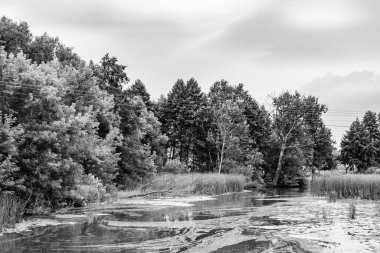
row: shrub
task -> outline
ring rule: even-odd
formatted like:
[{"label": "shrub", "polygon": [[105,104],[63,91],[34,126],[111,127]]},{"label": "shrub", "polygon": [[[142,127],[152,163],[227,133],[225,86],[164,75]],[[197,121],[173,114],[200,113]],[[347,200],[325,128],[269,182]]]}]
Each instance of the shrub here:
[{"label": "shrub", "polygon": [[367,174],[380,174],[380,168],[378,167],[372,167],[368,168],[364,173]]},{"label": "shrub", "polygon": [[84,200],[88,202],[95,202],[102,201],[106,193],[106,188],[102,183],[100,179],[91,174],[87,174],[89,175],[83,175],[82,180],[81,178],[81,183],[76,186],[74,190],[71,191],[71,195],[73,199],[77,201],[78,200],[82,201]]},{"label": "shrub", "polygon": [[175,174],[184,173],[188,172],[188,167],[184,164],[180,162],[180,161],[176,159],[177,160],[171,160],[169,161],[162,167],[161,172],[166,173],[170,173]]}]

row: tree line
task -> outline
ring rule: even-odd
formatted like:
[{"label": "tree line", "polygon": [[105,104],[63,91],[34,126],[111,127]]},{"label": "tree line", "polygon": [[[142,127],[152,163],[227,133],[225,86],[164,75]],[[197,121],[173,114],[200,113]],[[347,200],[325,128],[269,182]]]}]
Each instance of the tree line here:
[{"label": "tree line", "polygon": [[287,91],[272,97],[272,104],[266,108],[258,103],[241,84],[233,85],[224,80],[216,81],[205,94],[195,78],[187,80],[178,79],[173,85],[169,93],[153,101],[141,79],[130,84],[125,65],[120,64],[117,58],[107,54],[97,63],[84,61],[70,48],[61,43],[59,39],[48,35],[33,36],[26,22],[15,22],[3,16],[0,22],[0,192],[12,192],[28,199],[30,205],[44,205],[55,206],[83,197],[89,190],[112,192],[118,189],[134,188],[152,178],[158,173],[169,172],[177,173],[201,172],[238,173],[274,186],[302,186],[305,182],[305,169],[310,167],[317,168],[332,168],[336,165],[333,156],[333,143],[330,129],[326,127],[321,117],[328,107],[319,103],[317,98]]}]

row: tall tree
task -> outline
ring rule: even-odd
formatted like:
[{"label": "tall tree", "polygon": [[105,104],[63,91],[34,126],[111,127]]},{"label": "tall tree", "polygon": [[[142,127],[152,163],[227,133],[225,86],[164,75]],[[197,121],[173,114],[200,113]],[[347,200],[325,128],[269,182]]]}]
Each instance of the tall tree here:
[{"label": "tall tree", "polygon": [[41,36],[36,36],[33,41],[29,44],[29,49],[27,53],[28,54],[28,58],[32,59],[32,62],[39,64],[43,62],[49,62],[53,60],[55,56],[55,51],[59,41],[58,37],[53,37],[49,36],[46,32]]},{"label": "tall tree", "polygon": [[0,46],[4,46],[5,51],[8,53],[12,53],[15,55],[19,53],[20,51],[24,51],[24,54],[28,50],[28,46],[32,39],[32,35],[26,22],[21,22],[17,23],[8,18],[4,16],[0,20]]},{"label": "tall tree", "polygon": [[312,136],[314,142],[313,149],[313,159],[312,163],[313,167],[313,177],[315,171],[314,167],[319,169],[326,168],[332,169],[335,165],[334,156],[333,154],[334,150],[334,142],[332,139],[332,134],[330,129],[325,126],[322,122],[320,126]]},{"label": "tall tree", "polygon": [[306,97],[297,92],[293,94],[287,91],[281,94],[277,97],[272,98],[273,109],[272,116],[272,120],[275,134],[279,141],[280,149],[276,171],[273,180],[272,185],[277,186],[280,177],[283,164],[283,160],[286,150],[290,148],[295,148],[301,146],[308,147],[310,148],[311,144],[306,144],[302,143],[307,139],[301,137],[305,136],[314,123],[320,121],[321,114],[327,111],[326,105],[320,105],[315,97],[311,96]]},{"label": "tall tree", "polygon": [[349,129],[343,137],[341,143],[341,159],[343,164],[348,165],[349,170],[355,167],[362,168],[362,159],[361,154],[363,153],[363,149],[364,145],[362,143],[363,138],[364,134],[364,127],[358,118],[352,122]]},{"label": "tall tree", "polygon": [[378,157],[380,153],[380,135],[379,124],[377,116],[374,112],[369,111],[365,113],[362,122],[357,119],[352,123],[349,129],[343,137],[341,144],[341,158],[343,163],[347,165],[351,169],[355,167],[360,171],[366,171],[369,167],[378,165],[379,159]]},{"label": "tall tree", "polygon": [[23,178],[19,173],[19,168],[17,164],[17,157],[19,154],[19,147],[22,142],[22,135],[24,131],[21,125],[15,125],[16,120],[10,115],[4,115],[0,110],[0,193],[4,191],[12,191],[25,188],[22,186]]},{"label": "tall tree", "polygon": [[129,83],[129,78],[125,72],[126,66],[118,63],[118,59],[115,57],[110,57],[108,52],[101,60],[99,65],[94,65],[93,69],[94,71],[94,75],[99,78],[99,85],[102,89],[106,89],[110,94],[119,95],[122,89],[123,89],[123,85]]},{"label": "tall tree", "polygon": [[233,153],[239,153],[239,157],[245,148],[244,145],[250,145],[251,140],[249,139],[248,132],[249,132],[247,123],[242,111],[235,103],[228,99],[225,103],[218,106],[217,105],[213,107],[213,115],[215,127],[215,131],[209,133],[208,140],[216,145],[218,153],[218,163],[217,161],[219,175],[222,171],[223,162],[229,154],[229,158],[233,158]]},{"label": "tall tree", "polygon": [[[196,80],[192,78],[185,83],[183,80],[178,80],[174,85],[167,98],[157,112],[162,125],[163,132],[169,137],[168,145],[169,153],[169,159],[174,159],[179,158],[180,161],[188,165],[195,161],[194,153],[200,137],[198,134],[201,121],[199,114],[201,110],[207,103],[205,95],[202,92]],[[205,134],[202,138],[206,138]]]},{"label": "tall tree", "polygon": [[269,115],[263,106],[260,106],[244,88],[244,84],[239,84],[235,86],[229,84],[225,79],[220,81],[216,82],[211,86],[210,91],[208,95],[210,100],[210,104],[214,105],[218,105],[222,104],[227,100],[232,100],[236,105],[240,107],[247,120],[249,128],[249,134],[253,142],[253,147],[262,150],[266,149],[271,134],[270,123],[271,125]]},{"label": "tall tree", "polygon": [[139,96],[145,104],[149,110],[151,110],[153,109],[153,105],[151,100],[150,98],[150,94],[148,93],[144,84],[141,80],[137,79],[134,84],[129,87],[126,91],[128,96],[132,98],[135,96]]},{"label": "tall tree", "polygon": [[[98,88],[94,78],[83,78],[92,71],[87,69],[77,70],[73,68],[62,68],[59,62],[53,62],[38,64],[33,64],[21,54],[17,57],[11,56],[3,58],[1,62],[4,73],[2,77],[7,81],[8,96],[9,100],[8,107],[17,117],[17,124],[21,124],[24,130],[22,137],[23,141],[19,148],[16,165],[20,168],[19,172],[24,178],[23,186],[28,190],[35,202],[44,201],[53,205],[65,198],[72,196],[72,192],[81,181],[84,175],[90,173],[98,177],[106,184],[111,184],[118,171],[119,154],[115,151],[121,139],[117,129],[112,129],[104,139],[98,135],[98,123],[96,117],[98,111],[108,112],[113,110],[112,97]],[[82,93],[76,93],[81,85],[86,86]],[[87,101],[92,97],[96,98],[95,101]]]}]

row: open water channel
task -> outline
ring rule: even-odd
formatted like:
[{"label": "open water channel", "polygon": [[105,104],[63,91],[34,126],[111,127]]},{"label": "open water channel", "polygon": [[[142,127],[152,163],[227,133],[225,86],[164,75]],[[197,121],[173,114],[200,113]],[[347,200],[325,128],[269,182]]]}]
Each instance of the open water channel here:
[{"label": "open water channel", "polygon": [[221,252],[361,252],[380,252],[380,204],[373,201],[355,200],[356,219],[349,218],[349,206],[353,201],[339,201],[331,203],[324,198],[314,198],[306,192],[292,190],[283,192],[275,191],[234,193],[210,198],[195,202],[176,200],[123,200],[118,203],[74,210],[69,214],[53,216],[53,220],[64,224],[35,227],[22,233],[6,234],[0,237],[0,252]]}]

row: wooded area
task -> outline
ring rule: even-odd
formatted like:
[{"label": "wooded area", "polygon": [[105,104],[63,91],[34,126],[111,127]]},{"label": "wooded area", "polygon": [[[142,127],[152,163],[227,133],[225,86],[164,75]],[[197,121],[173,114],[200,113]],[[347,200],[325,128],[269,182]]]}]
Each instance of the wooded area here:
[{"label": "wooded area", "polygon": [[[0,192],[11,192],[25,199],[29,206],[57,206],[100,193],[111,193],[119,189],[131,189],[151,179],[158,173],[169,172],[173,173],[210,172],[243,174],[255,180],[259,179],[275,186],[302,186],[305,182],[305,168],[330,169],[335,166],[333,142],[330,129],[325,126],[321,116],[328,110],[316,97],[286,91],[272,98],[272,104],[266,108],[258,103],[241,84],[233,85],[224,80],[216,81],[205,94],[195,79],[185,80],[177,79],[170,92],[156,100],[152,100],[143,82],[139,79],[130,84],[126,66],[119,63],[117,58],[107,54],[97,63],[84,61],[69,47],[62,44],[59,39],[48,35],[33,36],[26,22],[15,22],[3,16],[0,21],[0,93],[1,97],[0,146]],[[351,128],[360,128],[362,123],[357,122]],[[373,150],[378,150],[377,146],[373,146]]]}]

